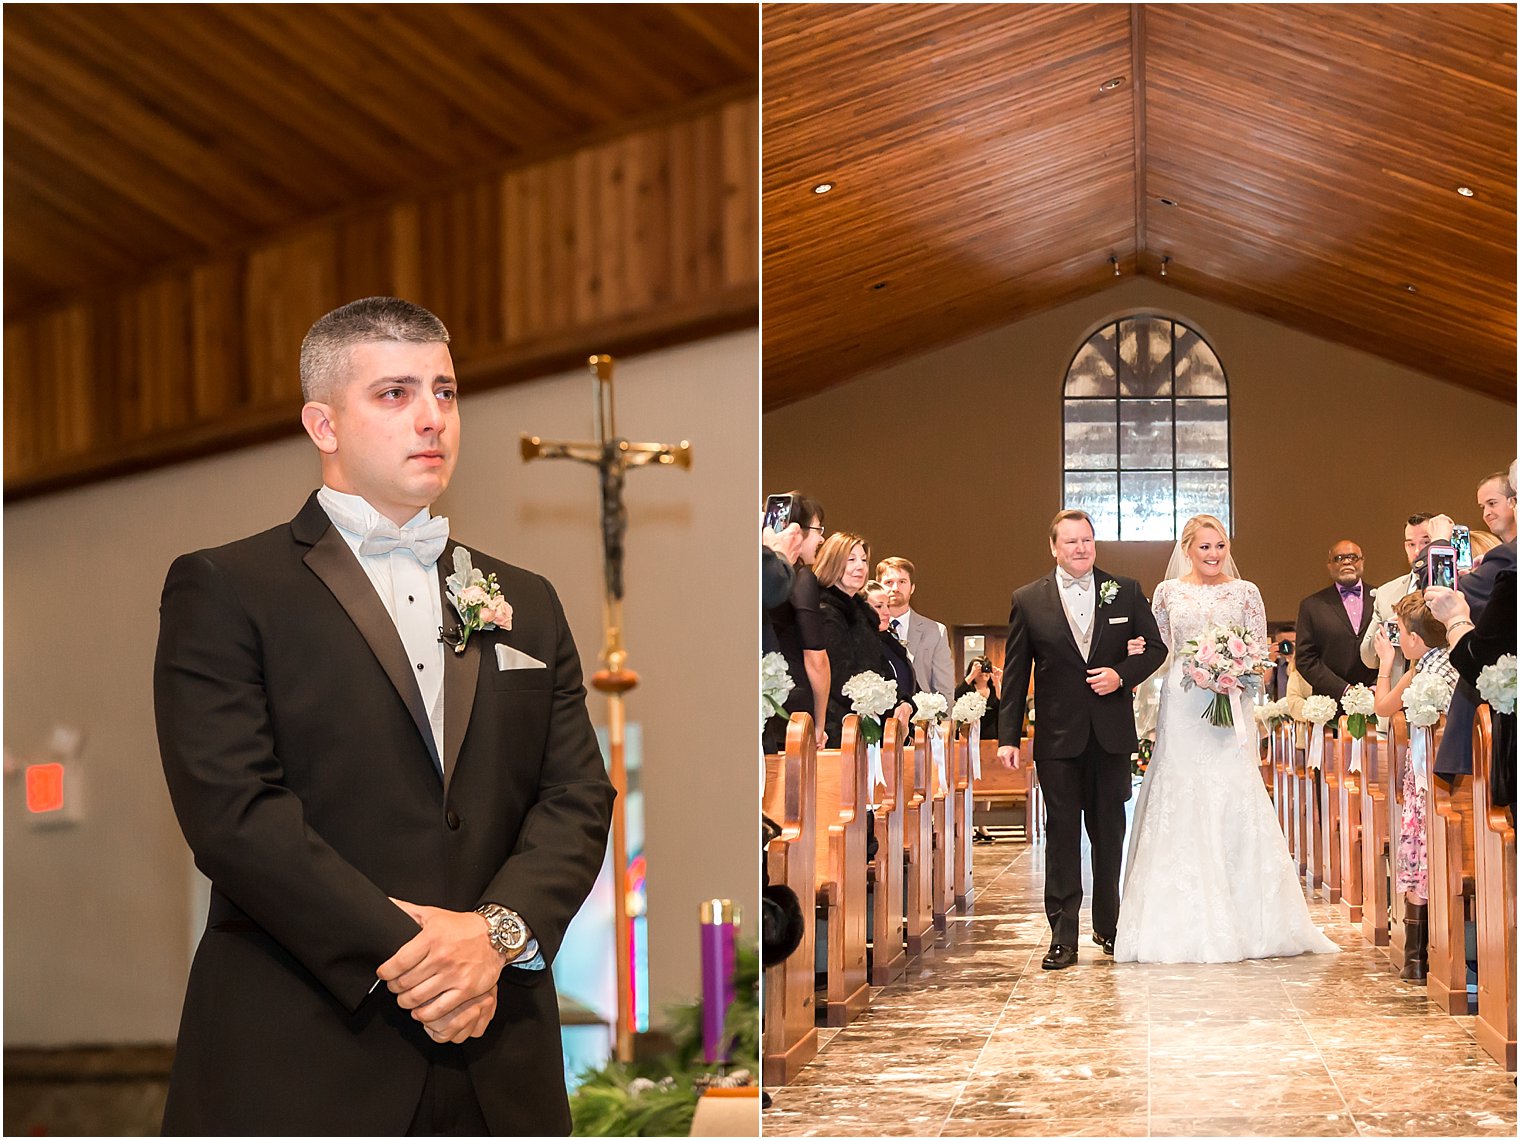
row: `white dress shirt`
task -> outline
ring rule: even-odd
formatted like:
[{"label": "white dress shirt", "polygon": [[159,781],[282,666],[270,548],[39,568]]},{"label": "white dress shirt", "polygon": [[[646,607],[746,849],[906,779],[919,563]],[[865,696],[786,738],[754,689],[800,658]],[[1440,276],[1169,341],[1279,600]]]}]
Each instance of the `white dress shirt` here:
[{"label": "white dress shirt", "polygon": [[[384,554],[364,555],[358,552],[365,533],[383,517],[362,497],[339,492],[323,485],[317,499],[366,572],[395,625],[413,669],[428,714],[440,773],[443,748],[443,672],[445,648],[438,636],[443,622],[441,589],[435,566],[424,566],[412,551],[401,547]],[[403,525],[403,530],[426,523],[430,514],[425,507]]]}]

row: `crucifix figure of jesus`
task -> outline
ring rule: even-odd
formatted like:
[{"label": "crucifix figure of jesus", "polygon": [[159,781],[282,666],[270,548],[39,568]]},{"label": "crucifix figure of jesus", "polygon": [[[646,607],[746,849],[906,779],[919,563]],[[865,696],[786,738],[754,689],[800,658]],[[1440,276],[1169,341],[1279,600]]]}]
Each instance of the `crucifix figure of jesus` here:
[{"label": "crucifix figure of jesus", "polygon": [[691,446],[685,439],[677,445],[631,442],[618,436],[615,428],[612,357],[604,354],[590,357],[596,397],[596,440],[587,441],[546,440],[524,433],[521,446],[524,460],[565,458],[595,466],[599,473],[604,572],[602,667],[593,676],[591,685],[608,696],[609,775],[616,789],[612,832],[618,1001],[617,1050],[619,1061],[632,1061],[632,929],[627,897],[627,854],[625,820],[627,785],[623,696],[638,684],[638,674],[626,668],[627,654],[622,642],[623,556],[628,521],[622,492],[627,469],[655,464],[691,468]]}]

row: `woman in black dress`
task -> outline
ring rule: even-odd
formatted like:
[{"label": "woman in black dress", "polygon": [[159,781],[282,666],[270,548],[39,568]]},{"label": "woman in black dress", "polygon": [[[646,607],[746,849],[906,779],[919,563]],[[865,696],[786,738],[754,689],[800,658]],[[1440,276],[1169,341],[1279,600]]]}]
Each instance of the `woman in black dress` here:
[{"label": "woman in black dress", "polygon": [[913,671],[912,662],[905,645],[888,630],[891,617],[888,605],[888,589],[873,579],[865,584],[864,598],[878,616],[878,639],[897,682],[900,701],[911,704],[914,694],[921,691]]},{"label": "woman in black dress", "polygon": [[814,718],[819,746],[823,746],[823,724],[830,677],[819,603],[820,585],[811,567],[823,541],[823,505],[800,492],[793,492],[793,520],[803,527],[803,541],[794,567],[795,576],[789,597],[781,604],[766,613],[794,685],[785,703],[786,716],[771,716],[763,730],[763,748],[770,754],[784,749],[788,719],[793,712],[809,712]]},{"label": "woman in black dress", "polygon": [[842,686],[857,674],[869,671],[891,680],[895,675],[878,636],[879,616],[859,594],[869,575],[869,546],[861,536],[838,531],[825,540],[814,561],[814,572],[822,589],[819,598],[830,671],[830,684],[825,725],[827,747],[839,747],[842,719],[852,712],[850,700],[843,695]]},{"label": "woman in black dress", "polygon": [[982,740],[997,740],[999,700],[994,672],[990,659],[983,657],[975,657],[970,662],[965,680],[956,687],[954,695],[956,699],[974,690],[982,694],[986,701],[986,710],[981,718],[980,733]]}]

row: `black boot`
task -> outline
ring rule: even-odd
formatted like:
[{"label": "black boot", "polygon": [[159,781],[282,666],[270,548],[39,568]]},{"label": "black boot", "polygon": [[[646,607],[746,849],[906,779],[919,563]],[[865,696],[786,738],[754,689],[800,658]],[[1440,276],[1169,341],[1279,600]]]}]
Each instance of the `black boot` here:
[{"label": "black boot", "polygon": [[1405,927],[1405,963],[1400,975],[1403,980],[1421,982],[1425,981],[1428,970],[1428,912],[1426,904],[1408,904],[1406,908]]}]

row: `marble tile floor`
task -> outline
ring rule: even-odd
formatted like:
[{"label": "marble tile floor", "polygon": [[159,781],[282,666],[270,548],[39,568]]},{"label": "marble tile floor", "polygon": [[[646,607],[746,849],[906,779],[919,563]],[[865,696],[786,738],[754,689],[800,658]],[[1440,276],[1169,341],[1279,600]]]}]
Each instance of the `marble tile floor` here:
[{"label": "marble tile floor", "polygon": [[765,1136],[1516,1136],[1516,1082],[1475,1043],[1470,1018],[1451,1018],[1425,1001],[1422,989],[1400,981],[1388,968],[1387,951],[1370,947],[1338,906],[1311,896],[1310,912],[1343,953],[1218,965],[1116,964],[1090,942],[1085,907],[1079,965],[1061,972],[1039,969],[1049,938],[1041,901],[1043,849],[1006,842],[974,848],[975,913],[953,917],[934,948],[910,964],[906,977],[874,992],[871,1008],[847,1028],[819,1030],[820,1052],[790,1086],[775,1090],[762,1125]]}]

